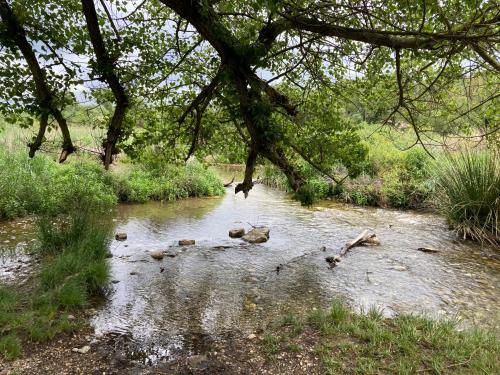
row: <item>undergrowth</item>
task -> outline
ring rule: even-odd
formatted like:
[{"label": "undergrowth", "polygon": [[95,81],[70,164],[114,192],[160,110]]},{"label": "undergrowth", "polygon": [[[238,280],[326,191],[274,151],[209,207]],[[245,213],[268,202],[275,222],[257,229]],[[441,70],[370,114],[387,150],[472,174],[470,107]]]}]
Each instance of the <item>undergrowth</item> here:
[{"label": "undergrowth", "polygon": [[101,200],[99,196],[89,196],[81,199],[75,195],[70,211],[64,213],[50,210],[44,212],[37,220],[38,234],[37,243],[31,251],[41,260],[40,265],[34,272],[33,283],[28,287],[14,288],[6,285],[0,286],[0,354],[7,359],[13,359],[22,355],[22,344],[27,341],[39,342],[53,339],[56,335],[78,329],[80,325],[78,319],[70,319],[70,312],[78,315],[78,311],[89,306],[95,297],[104,293],[108,283],[109,271],[106,260],[112,224],[106,217],[115,200]]}]

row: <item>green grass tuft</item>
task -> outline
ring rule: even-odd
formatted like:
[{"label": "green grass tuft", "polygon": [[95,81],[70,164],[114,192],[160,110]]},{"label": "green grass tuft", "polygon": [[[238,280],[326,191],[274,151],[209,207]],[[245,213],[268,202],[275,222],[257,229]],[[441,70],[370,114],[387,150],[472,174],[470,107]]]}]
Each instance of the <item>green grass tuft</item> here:
[{"label": "green grass tuft", "polygon": [[19,338],[15,335],[7,335],[0,338],[0,353],[8,360],[12,360],[20,357],[22,349],[21,348],[21,344]]},{"label": "green grass tuft", "polygon": [[481,241],[500,242],[500,156],[492,152],[480,151],[466,151],[459,154],[448,155],[436,165],[436,178],[440,196],[440,206],[442,211],[451,223],[464,238],[470,238]]},{"label": "green grass tuft", "polygon": [[[385,319],[379,309],[371,309],[366,313],[356,313],[340,302],[335,302],[329,310],[314,310],[305,319],[290,315],[285,316],[273,330],[267,332],[262,341],[262,351],[269,355],[284,352],[315,352],[324,373],[329,374],[411,374],[415,373],[436,374],[472,374],[497,373],[500,354],[500,341],[497,333],[473,328],[461,331],[457,330],[455,321],[438,321],[415,315],[401,315],[394,319]],[[303,330],[297,335],[289,330],[290,325],[303,325]]]}]

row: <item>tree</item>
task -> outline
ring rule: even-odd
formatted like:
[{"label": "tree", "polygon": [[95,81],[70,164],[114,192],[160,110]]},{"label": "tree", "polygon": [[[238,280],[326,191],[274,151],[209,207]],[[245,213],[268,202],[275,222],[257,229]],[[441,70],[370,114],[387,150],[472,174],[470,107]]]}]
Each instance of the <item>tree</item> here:
[{"label": "tree", "polygon": [[[241,139],[240,146],[247,155],[244,181],[236,186],[236,192],[242,191],[246,196],[253,185],[252,178],[258,157],[265,158],[282,170],[295,191],[304,185],[304,177],[293,161],[299,156],[333,178],[328,170],[326,154],[361,154],[348,130],[349,125],[324,121],[317,123],[318,107],[310,104],[318,100],[344,104],[348,101],[386,125],[405,122],[414,128],[417,144],[426,145],[439,128],[433,122],[436,117],[446,124],[446,131],[467,121],[477,121],[479,112],[488,119],[487,135],[498,131],[499,72],[500,6],[496,1],[455,0],[449,2],[388,0],[371,2],[340,0],[220,0],[158,0],[142,1],[134,7],[124,0],[101,1],[97,8],[92,0],[66,0],[56,6],[73,11],[70,19],[60,21],[72,30],[63,38],[67,44],[88,46],[80,54],[93,57],[85,69],[91,80],[105,82],[111,90],[115,106],[104,144],[104,164],[108,166],[117,143],[131,133],[145,139],[137,130],[139,111],[154,113],[167,145],[176,150],[186,149],[186,159],[205,143],[209,135],[219,135],[231,128]],[[70,27],[83,22],[75,14],[85,15],[86,34]],[[50,35],[58,33],[41,21],[38,26]],[[354,160],[343,156],[343,163],[355,169]],[[459,99],[450,103],[449,92]],[[466,95],[456,92],[463,86]],[[472,81],[481,87],[472,89]],[[29,13],[30,9],[24,5],[23,11]],[[469,95],[473,91],[481,95]]]},{"label": "tree", "polygon": [[[41,146],[48,124],[49,115],[53,116],[59,125],[63,138],[62,152],[59,159],[62,163],[75,149],[72,143],[66,120],[62,114],[58,103],[61,99],[49,85],[47,81],[48,74],[40,65],[32,46],[28,40],[25,29],[6,0],[0,0],[0,15],[2,19],[2,28],[0,31],[0,37],[3,45],[11,50],[5,57],[7,62],[15,66],[18,53],[22,55],[26,62],[33,79],[34,88],[33,88],[35,99],[30,109],[40,116],[40,121],[38,133],[33,142],[29,144],[30,152],[31,158]],[[14,92],[21,91],[21,96],[24,88],[22,84],[20,85],[15,81],[11,81],[11,87]],[[14,94],[2,104],[8,106],[13,105],[12,100],[16,101]]]}]

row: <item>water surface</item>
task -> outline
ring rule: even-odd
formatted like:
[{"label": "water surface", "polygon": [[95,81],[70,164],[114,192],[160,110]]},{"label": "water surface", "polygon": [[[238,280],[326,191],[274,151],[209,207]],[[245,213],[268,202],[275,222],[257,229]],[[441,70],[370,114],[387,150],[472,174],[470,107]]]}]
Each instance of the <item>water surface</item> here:
[{"label": "water surface", "polygon": [[[112,242],[112,288],[108,302],[98,312],[93,321],[97,334],[125,334],[155,356],[169,358],[179,350],[197,351],[208,342],[236,334],[247,334],[260,329],[286,312],[327,306],[335,299],[342,299],[359,309],[377,306],[388,316],[409,312],[462,319],[466,324],[475,323],[498,327],[500,271],[499,262],[486,256],[496,250],[470,242],[457,241],[441,217],[436,215],[371,208],[363,208],[327,202],[312,208],[304,208],[282,193],[257,184],[247,199],[233,193],[230,187],[224,197],[184,200],[173,203],[154,202],[141,205],[120,205],[116,214],[116,231],[128,233],[127,242]],[[365,229],[375,232],[381,241],[381,246],[354,247],[336,268],[330,269],[323,258],[338,252],[341,247]],[[228,237],[228,229],[242,226],[249,230],[253,224],[270,227],[270,239],[266,244],[252,245]],[[148,255],[149,250],[165,250],[173,256],[157,262]],[[178,239],[196,239],[196,246],[181,247],[177,245]],[[436,255],[417,251],[417,247],[429,247],[441,250]],[[284,265],[278,274],[275,268]]]}]

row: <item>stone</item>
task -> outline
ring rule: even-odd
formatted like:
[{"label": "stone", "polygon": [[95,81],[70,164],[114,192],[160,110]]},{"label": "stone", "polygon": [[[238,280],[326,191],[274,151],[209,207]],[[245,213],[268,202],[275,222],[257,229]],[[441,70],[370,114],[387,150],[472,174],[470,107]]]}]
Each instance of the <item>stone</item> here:
[{"label": "stone", "polygon": [[392,270],[401,271],[406,271],[407,269],[406,267],[402,266],[395,266],[391,267]]},{"label": "stone", "polygon": [[111,282],[114,284],[116,284],[120,282],[119,280],[112,280]]},{"label": "stone", "polygon": [[234,228],[230,230],[229,231],[229,237],[234,238],[240,238],[244,236],[245,234],[245,229],[243,228]]},{"label": "stone", "polygon": [[138,275],[138,272],[134,271],[130,272],[130,275]]},{"label": "stone", "polygon": [[331,264],[340,262],[341,260],[340,256],[336,255],[334,256],[330,256],[325,258],[326,262],[330,263]]},{"label": "stone", "polygon": [[252,340],[256,338],[257,336],[253,333],[252,333],[248,335],[247,338],[247,339]]},{"label": "stone", "polygon": [[160,260],[164,258],[164,252],[161,250],[154,250],[156,251],[152,251],[149,253],[152,258],[158,260]]},{"label": "stone", "polygon": [[91,349],[90,346],[86,345],[81,348],[73,348],[72,351],[77,353],[84,354],[88,353],[90,350]]},{"label": "stone", "polygon": [[380,241],[376,235],[374,235],[363,241],[363,244],[369,245],[373,245],[377,246],[380,245]]},{"label": "stone", "polygon": [[189,367],[193,370],[204,370],[208,368],[209,362],[208,364],[208,359],[206,355],[193,355],[187,358],[187,363]]},{"label": "stone", "polygon": [[125,241],[127,238],[127,234],[123,232],[120,232],[115,234],[115,239],[119,241]]},{"label": "stone", "polygon": [[257,309],[257,305],[255,303],[251,302],[246,302],[244,305],[244,310],[250,312],[255,311]]},{"label": "stone", "polygon": [[270,232],[269,228],[263,227],[256,227],[251,230],[242,237],[243,240],[250,243],[262,243],[268,241]]},{"label": "stone", "polygon": [[186,246],[193,245],[195,244],[195,240],[183,239],[181,241],[180,239],[178,243],[179,245],[180,246]]},{"label": "stone", "polygon": [[70,314],[70,315],[67,316],[68,320],[75,320],[76,319],[75,316]]}]

